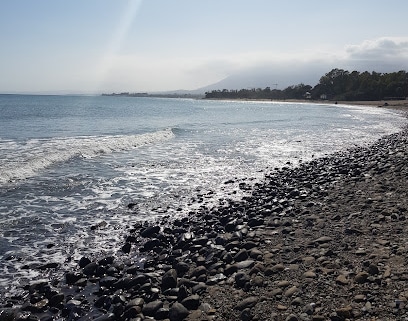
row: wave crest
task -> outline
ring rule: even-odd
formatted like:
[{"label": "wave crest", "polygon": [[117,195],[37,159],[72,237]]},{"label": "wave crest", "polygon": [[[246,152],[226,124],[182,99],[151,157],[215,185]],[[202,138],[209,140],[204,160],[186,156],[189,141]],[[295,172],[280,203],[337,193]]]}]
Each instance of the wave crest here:
[{"label": "wave crest", "polygon": [[42,139],[33,139],[23,143],[19,143],[10,141],[5,144],[0,145],[0,153],[4,155],[0,161],[0,184],[11,182],[28,178],[35,176],[40,171],[59,163],[65,162],[76,157],[91,158],[97,157],[101,155],[130,150],[144,145],[157,143],[163,141],[168,140],[174,137],[174,132],[170,129],[135,135],[95,136],[64,138]]}]

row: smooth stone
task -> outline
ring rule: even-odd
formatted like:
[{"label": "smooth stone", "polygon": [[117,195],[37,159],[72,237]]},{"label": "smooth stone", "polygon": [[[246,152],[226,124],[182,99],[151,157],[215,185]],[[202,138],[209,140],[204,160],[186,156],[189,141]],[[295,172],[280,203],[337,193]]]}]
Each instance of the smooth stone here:
[{"label": "smooth stone", "polygon": [[195,310],[199,307],[200,303],[200,296],[196,294],[189,296],[184,299],[183,299],[181,303],[189,310]]},{"label": "smooth stone", "polygon": [[91,263],[91,260],[89,258],[85,257],[80,257],[82,258],[78,261],[80,262],[78,263],[80,268],[83,268],[90,263]]},{"label": "smooth stone", "polygon": [[177,275],[183,276],[184,275],[189,271],[190,265],[188,263],[182,262],[177,262],[177,264],[175,266],[176,272],[177,270]]},{"label": "smooth stone", "polygon": [[331,237],[327,236],[323,236],[319,238],[314,240],[313,242],[316,243],[322,244],[330,242],[333,240]]},{"label": "smooth stone", "polygon": [[341,318],[345,319],[353,317],[352,316],[352,307],[350,306],[346,306],[348,307],[343,307],[336,310],[337,315]]},{"label": "smooth stone", "polygon": [[336,278],[336,283],[340,284],[341,285],[345,285],[349,284],[349,280],[347,279],[345,275],[341,274]]},{"label": "smooth stone", "polygon": [[234,257],[234,261],[236,262],[240,262],[244,261],[248,258],[248,254],[246,250],[244,249],[240,250]]},{"label": "smooth stone", "polygon": [[138,306],[142,307],[144,303],[144,299],[139,297],[140,298],[135,298],[129,301],[126,305],[127,308],[134,306]]},{"label": "smooth stone", "polygon": [[147,303],[143,306],[142,311],[145,315],[153,317],[160,308],[163,308],[163,302],[159,300],[158,300]]},{"label": "smooth stone", "polygon": [[290,282],[286,280],[281,280],[283,281],[279,281],[276,285],[279,287],[286,287],[290,285]]},{"label": "smooth stone", "polygon": [[292,286],[292,287],[288,289],[284,292],[284,296],[286,297],[290,297],[299,291],[299,290],[296,286]]},{"label": "smooth stone", "polygon": [[203,266],[199,266],[195,268],[191,271],[191,272],[190,276],[193,277],[198,277],[202,275],[205,275],[207,273],[207,269]]},{"label": "smooth stone", "polygon": [[240,315],[240,320],[243,321],[249,321],[253,319],[253,317],[250,309],[248,308],[247,308],[243,310]]},{"label": "smooth stone", "polygon": [[156,320],[163,320],[168,318],[169,314],[169,309],[167,308],[161,308],[157,310],[154,317],[155,317]]},{"label": "smooth stone", "polygon": [[258,275],[259,276],[255,276],[252,280],[251,278],[251,284],[255,286],[260,287],[264,286],[264,279],[263,277]]},{"label": "smooth stone", "polygon": [[250,250],[249,257],[256,260],[262,260],[263,254],[261,250],[260,252],[260,250],[256,248],[253,248]]},{"label": "smooth stone", "polygon": [[246,284],[250,282],[250,278],[249,277],[246,273],[242,272],[238,272],[235,276],[235,282],[239,288],[244,288]]},{"label": "smooth stone", "polygon": [[252,267],[255,263],[255,261],[253,260],[243,260],[245,261],[238,262],[233,265],[239,270],[240,269],[246,269]]},{"label": "smooth stone", "polygon": [[174,302],[176,303],[173,303],[169,310],[169,317],[170,321],[181,321],[185,319],[189,314],[189,312],[187,308],[179,302]]},{"label": "smooth stone", "polygon": [[255,306],[256,305],[258,301],[258,297],[252,296],[251,296],[239,302],[238,303],[235,308],[241,311],[247,308],[251,308]]},{"label": "smooth stone", "polygon": [[367,281],[369,274],[366,272],[361,272],[359,273],[355,276],[354,281],[357,283],[365,283]]},{"label": "smooth stone", "polygon": [[90,263],[86,265],[83,269],[83,273],[88,276],[93,275],[95,275],[98,264],[95,262],[90,262]]},{"label": "smooth stone", "polygon": [[362,294],[358,294],[360,295],[356,295],[354,298],[355,301],[361,303],[359,302],[364,302],[366,300],[366,296]]},{"label": "smooth stone", "polygon": [[372,264],[370,264],[367,270],[368,270],[367,272],[371,275],[378,275],[379,273],[379,269],[376,265]]},{"label": "smooth stone", "polygon": [[175,269],[171,269],[167,271],[162,277],[161,287],[163,291],[167,289],[176,287],[177,285],[177,272]]},{"label": "smooth stone", "polygon": [[302,275],[306,278],[315,278],[317,277],[316,273],[315,273],[312,271],[308,271],[306,272]]},{"label": "smooth stone", "polygon": [[160,226],[150,226],[148,227],[142,231],[141,231],[140,235],[147,238],[152,236],[156,234],[160,231]]},{"label": "smooth stone", "polygon": [[49,305],[55,307],[59,304],[63,302],[65,297],[63,293],[59,293],[54,295],[49,299]]},{"label": "smooth stone", "polygon": [[277,264],[275,265],[270,267],[270,266],[265,269],[265,275],[270,275],[278,273],[284,270],[285,269],[283,264]]},{"label": "smooth stone", "polygon": [[130,253],[131,247],[131,243],[127,242],[122,246],[122,251],[127,254]]},{"label": "smooth stone", "polygon": [[296,315],[292,314],[288,316],[285,320],[286,321],[299,321],[299,319]]}]

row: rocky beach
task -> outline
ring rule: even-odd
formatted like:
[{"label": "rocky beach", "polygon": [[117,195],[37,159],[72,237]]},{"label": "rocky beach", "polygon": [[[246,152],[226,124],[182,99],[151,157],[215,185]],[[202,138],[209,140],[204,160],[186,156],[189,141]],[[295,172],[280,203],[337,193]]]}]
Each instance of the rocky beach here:
[{"label": "rocky beach", "polygon": [[180,219],[165,218],[155,222],[137,223],[129,229],[119,254],[105,257],[82,257],[75,270],[66,272],[62,279],[45,277],[60,266],[53,262],[37,267],[44,272],[44,279],[25,286],[18,294],[1,300],[0,320],[242,320],[281,320],[285,321],[308,320],[408,320],[408,226],[408,129],[398,133],[384,137],[373,144],[337,153],[295,166],[291,164],[269,172],[262,183],[251,186],[244,181],[240,182],[241,189],[252,189],[252,194],[239,201],[221,199],[217,207],[209,208],[205,206],[206,195],[202,195],[200,210]]}]

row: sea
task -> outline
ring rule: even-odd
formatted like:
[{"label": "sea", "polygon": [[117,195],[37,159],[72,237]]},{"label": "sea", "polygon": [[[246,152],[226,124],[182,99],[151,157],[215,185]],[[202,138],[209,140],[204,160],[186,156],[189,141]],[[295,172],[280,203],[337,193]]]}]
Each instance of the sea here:
[{"label": "sea", "polygon": [[[284,166],[294,166],[341,150],[369,144],[384,135],[398,132],[406,123],[406,119],[400,114],[389,109],[346,105],[263,101],[227,101],[195,99],[109,96],[0,95],[0,297],[5,298],[17,294],[21,286],[45,277],[60,278],[63,271],[76,265],[81,256],[95,257],[117,253],[130,226],[142,221],[170,220],[188,215],[202,207],[210,207],[241,198],[251,192],[251,188],[242,189],[242,183],[250,187],[263,179],[264,175]],[[51,262],[57,264],[59,268],[42,270],[37,268]]]}]

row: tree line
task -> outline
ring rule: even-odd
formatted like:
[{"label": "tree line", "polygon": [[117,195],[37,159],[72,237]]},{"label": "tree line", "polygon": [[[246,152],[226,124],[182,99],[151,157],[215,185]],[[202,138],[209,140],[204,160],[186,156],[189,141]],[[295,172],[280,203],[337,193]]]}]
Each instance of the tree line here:
[{"label": "tree line", "polygon": [[408,95],[408,74],[405,70],[391,73],[366,72],[350,71],[335,68],[321,77],[318,84],[313,87],[302,83],[297,85],[290,86],[282,90],[278,89],[271,89],[270,87],[233,90],[224,89],[222,90],[215,90],[205,93],[205,98],[212,99],[269,99],[273,100],[302,99],[322,100],[357,101],[388,100],[405,99]]}]

